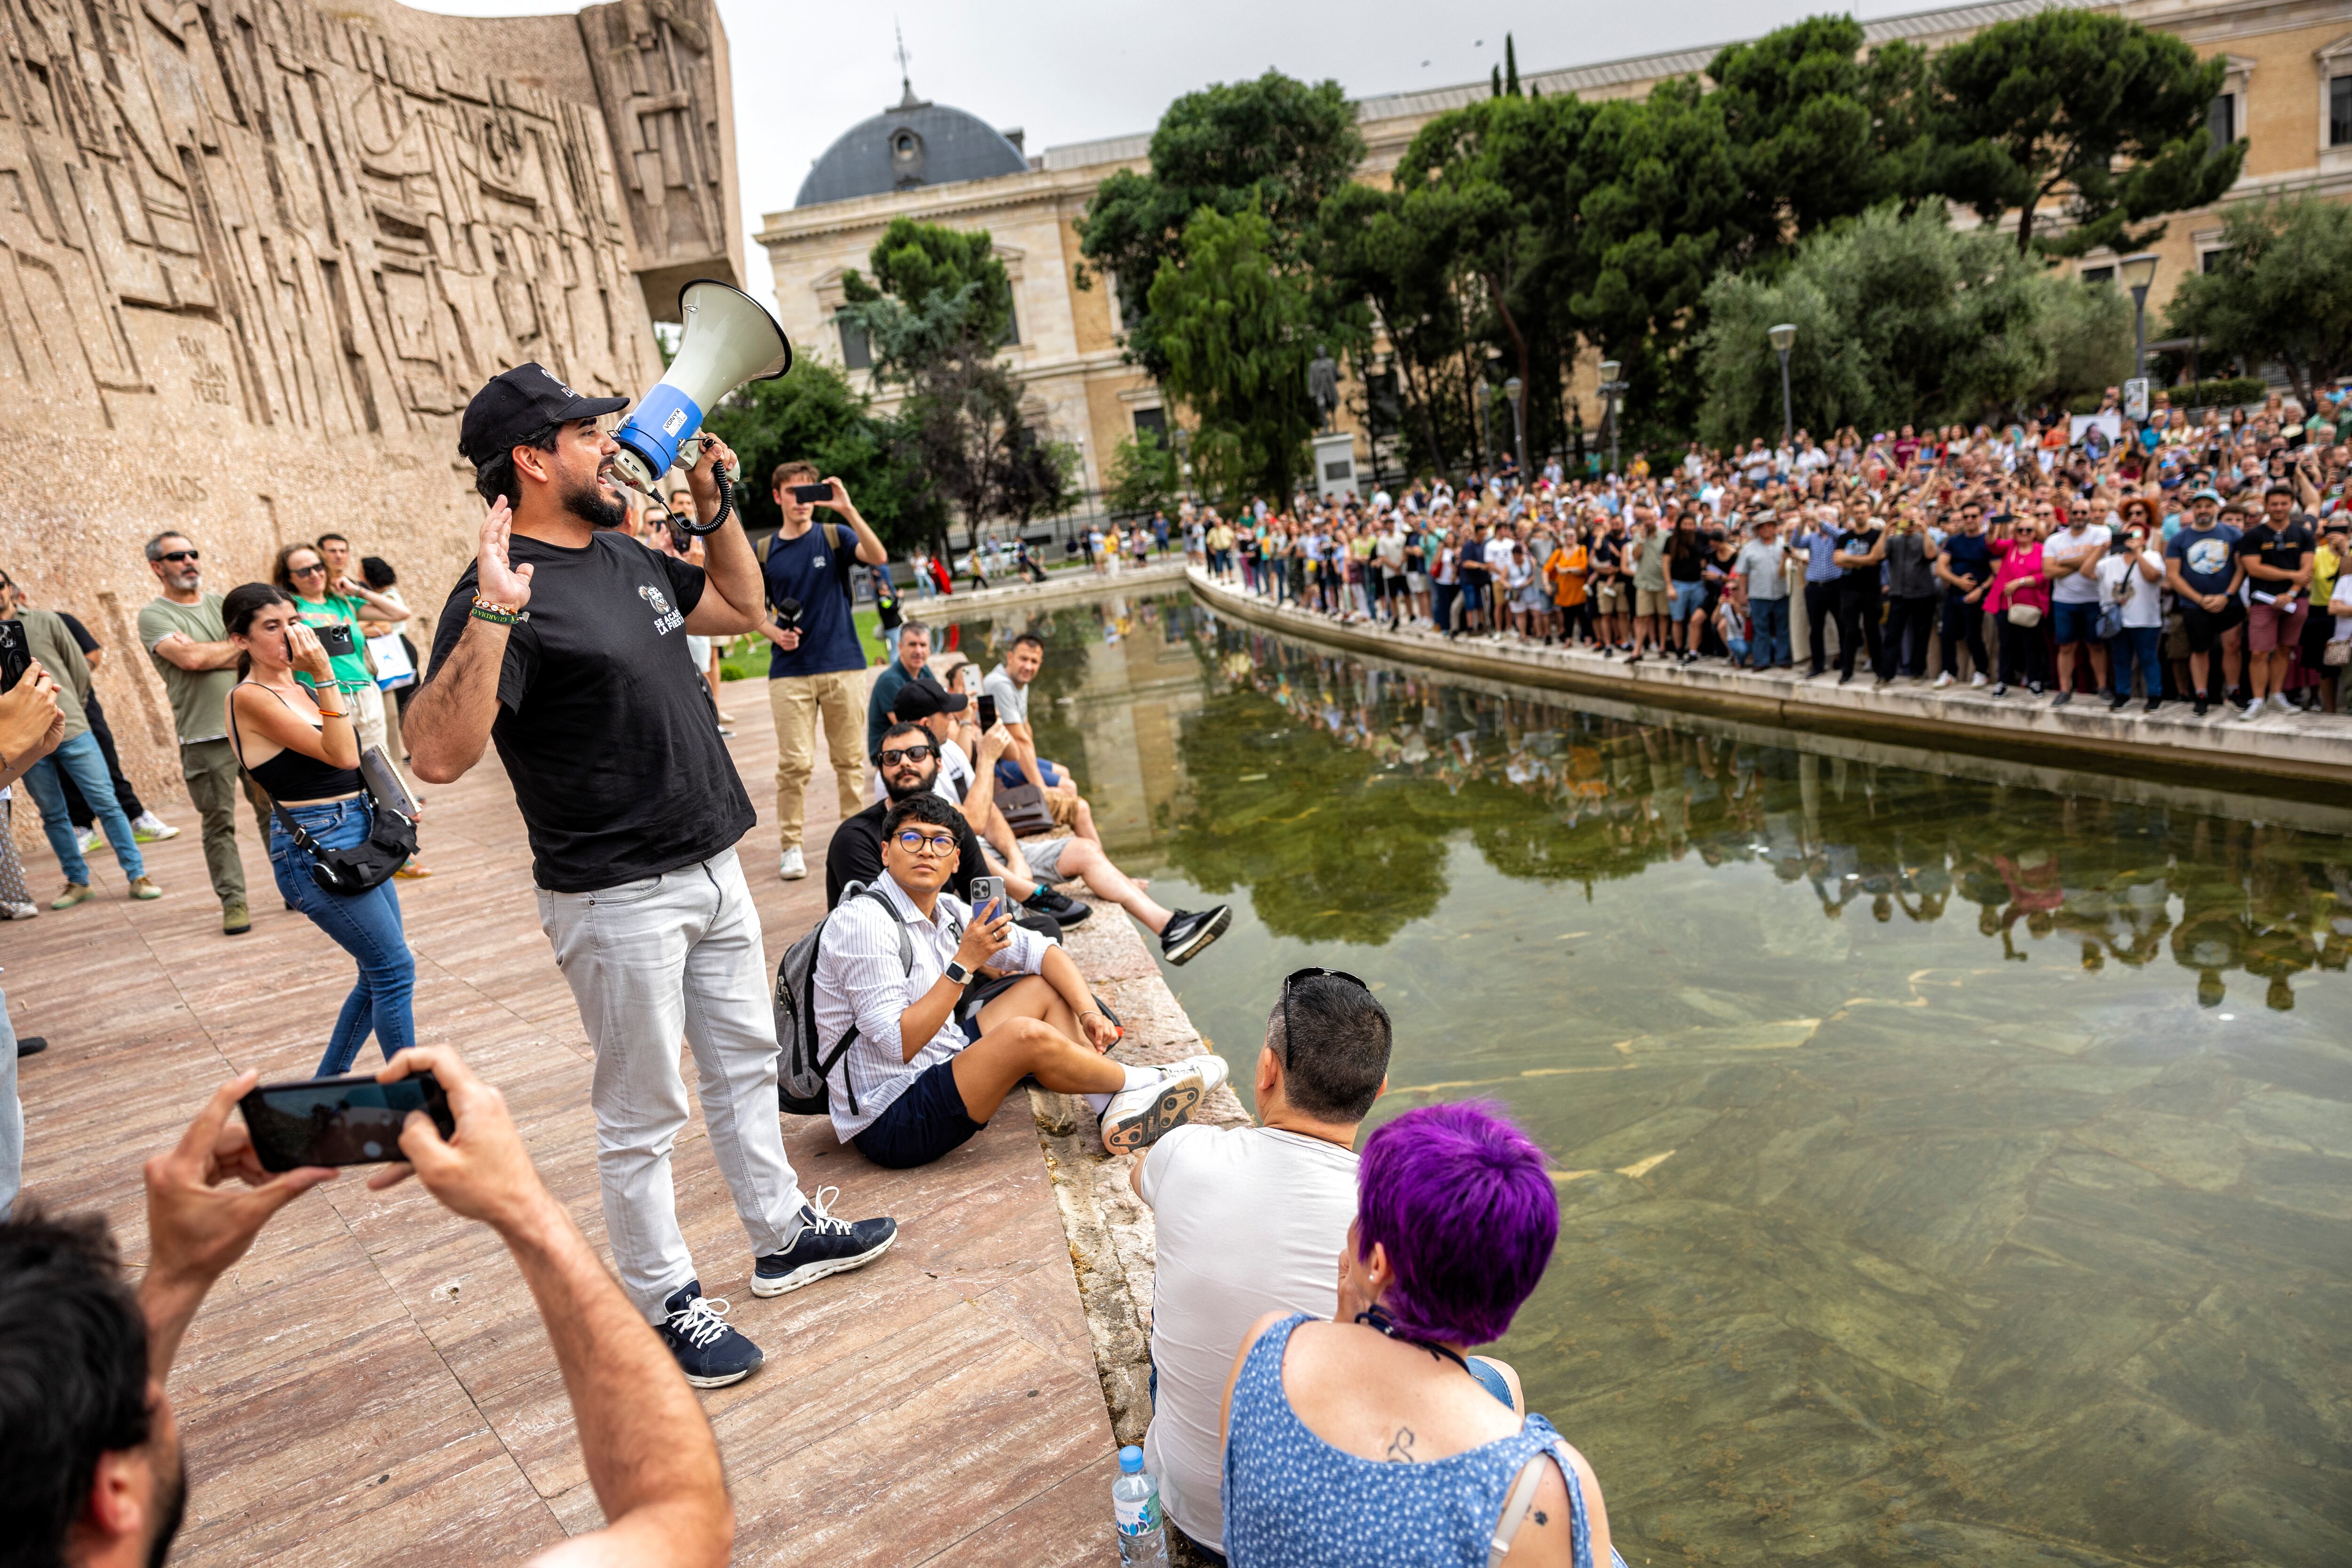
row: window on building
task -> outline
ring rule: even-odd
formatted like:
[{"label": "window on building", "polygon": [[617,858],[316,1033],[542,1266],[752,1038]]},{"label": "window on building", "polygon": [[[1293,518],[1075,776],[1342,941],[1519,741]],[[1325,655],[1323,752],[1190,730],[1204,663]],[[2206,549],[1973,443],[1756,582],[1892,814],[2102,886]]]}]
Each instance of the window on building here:
[{"label": "window on building", "polygon": [[845,367],[853,370],[869,369],[872,364],[870,342],[866,330],[845,312],[837,313],[835,318]]},{"label": "window on building", "polygon": [[2329,120],[2329,145],[2334,146],[2352,146],[2352,75],[2332,77],[2328,85]]},{"label": "window on building", "polygon": [[2209,104],[2208,121],[2211,148],[2218,152],[2229,146],[2237,137],[2237,113],[2236,94],[2223,93],[2213,98]]},{"label": "window on building", "polygon": [[2225,247],[2203,251],[2200,258],[2200,271],[2211,274],[2221,269],[2230,253]]},{"label": "window on building", "polygon": [[2115,281],[2116,268],[2112,265],[2084,268],[2080,274],[2083,280],[2088,283],[2100,283],[2112,285]]},{"label": "window on building", "polygon": [[1005,334],[1002,342],[1004,346],[1017,345],[1021,341],[1017,314],[1017,292],[1008,299]]},{"label": "window on building", "polygon": [[1164,408],[1136,409],[1132,415],[1134,430],[1139,436],[1149,431],[1164,447],[1168,438],[1167,420]]}]

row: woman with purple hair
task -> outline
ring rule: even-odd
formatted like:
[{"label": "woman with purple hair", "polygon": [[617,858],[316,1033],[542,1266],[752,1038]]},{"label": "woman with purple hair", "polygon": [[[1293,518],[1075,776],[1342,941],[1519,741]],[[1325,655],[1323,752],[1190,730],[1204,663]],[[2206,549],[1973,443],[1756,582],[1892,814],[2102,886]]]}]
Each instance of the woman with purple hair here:
[{"label": "woman with purple hair", "polygon": [[1370,1135],[1360,1160],[1358,1215],[1339,1260],[1338,1314],[1334,1321],[1269,1312],[1246,1334],[1226,1392],[1223,1545],[1236,1568],[1594,1568],[1596,1561],[1616,1563],[1599,1484],[1590,1464],[1539,1415],[1526,1415],[1509,1369],[1466,1356],[1467,1347],[1498,1340],[1541,1277],[1559,1233],[1558,1202],[1543,1154],[1492,1107],[1455,1103],[1409,1111]]}]

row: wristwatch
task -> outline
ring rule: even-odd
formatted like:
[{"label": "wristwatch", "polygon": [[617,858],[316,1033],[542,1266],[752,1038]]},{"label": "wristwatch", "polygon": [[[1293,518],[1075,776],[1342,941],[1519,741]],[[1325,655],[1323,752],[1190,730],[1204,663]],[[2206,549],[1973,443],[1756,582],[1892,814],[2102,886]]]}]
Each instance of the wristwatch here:
[{"label": "wristwatch", "polygon": [[967,968],[958,961],[951,959],[945,964],[944,971],[945,977],[961,986],[969,985],[975,977],[973,972]]}]

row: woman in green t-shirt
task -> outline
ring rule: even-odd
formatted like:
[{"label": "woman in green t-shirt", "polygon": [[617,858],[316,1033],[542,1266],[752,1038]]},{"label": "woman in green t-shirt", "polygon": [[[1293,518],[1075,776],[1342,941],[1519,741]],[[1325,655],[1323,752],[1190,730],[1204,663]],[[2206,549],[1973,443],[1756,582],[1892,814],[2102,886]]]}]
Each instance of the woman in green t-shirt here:
[{"label": "woman in green t-shirt", "polygon": [[408,619],[409,612],[402,605],[350,580],[331,584],[323,556],[311,545],[298,543],[280,549],[274,566],[271,582],[292,598],[305,624],[315,627],[346,623],[351,628],[352,652],[333,654],[331,662],[336,686],[347,693],[375,689],[374,676],[369,666],[360,622],[363,611],[371,618],[394,622]]}]

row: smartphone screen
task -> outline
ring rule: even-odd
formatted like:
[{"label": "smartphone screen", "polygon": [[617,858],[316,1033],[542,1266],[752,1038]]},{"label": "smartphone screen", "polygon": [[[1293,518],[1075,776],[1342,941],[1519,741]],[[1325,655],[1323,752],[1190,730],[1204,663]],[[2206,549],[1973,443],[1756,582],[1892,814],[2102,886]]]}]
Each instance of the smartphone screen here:
[{"label": "smartphone screen", "polygon": [[455,1135],[455,1123],[442,1087],[428,1071],[386,1084],[362,1075],[258,1086],[243,1097],[241,1108],[257,1156],[264,1168],[275,1172],[307,1166],[339,1166],[398,1161],[398,1135],[410,1110],[425,1110],[446,1139]]},{"label": "smartphone screen", "polygon": [[832,485],[828,481],[791,486],[792,493],[796,501],[812,504],[828,502],[832,498]]},{"label": "smartphone screen", "polygon": [[20,620],[11,619],[0,622],[0,692],[11,691],[28,672],[32,660],[27,632]]},{"label": "smartphone screen", "polygon": [[977,714],[979,725],[983,733],[994,726],[997,721],[996,699],[993,695],[982,692],[976,697]]},{"label": "smartphone screen", "polygon": [[[1003,912],[1003,879],[995,877],[979,877],[971,879],[970,902],[977,921],[992,920],[995,914]],[[998,907],[991,910],[992,904]]]}]

